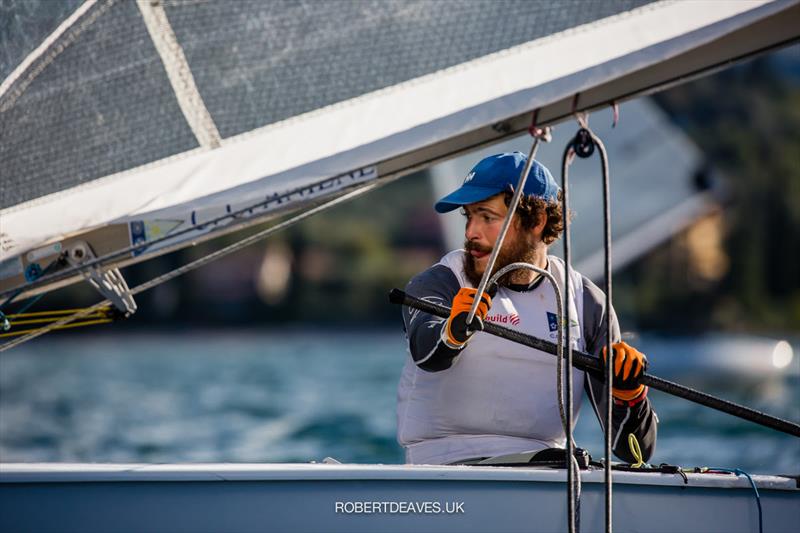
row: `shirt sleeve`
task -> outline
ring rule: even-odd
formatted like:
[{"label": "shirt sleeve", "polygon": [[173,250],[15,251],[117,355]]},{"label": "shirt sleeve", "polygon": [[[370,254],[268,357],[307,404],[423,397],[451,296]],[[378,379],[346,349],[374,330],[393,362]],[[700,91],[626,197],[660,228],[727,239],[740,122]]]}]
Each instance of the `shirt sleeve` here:
[{"label": "shirt sleeve", "polygon": [[[634,434],[638,441],[643,455],[643,461],[648,461],[654,452],[656,443],[658,418],[648,398],[632,405],[626,403],[612,405],[612,451],[616,456],[624,461],[631,463],[636,461],[628,445],[628,434]],[[606,343],[605,295],[594,283],[584,277],[584,332],[587,352],[602,359],[602,351]],[[585,388],[602,428],[604,429],[607,394],[603,377],[586,373]],[[617,317],[612,307],[611,312],[611,335],[612,343],[619,342],[621,336]]]},{"label": "shirt sleeve", "polygon": [[[432,372],[442,371],[451,367],[461,350],[448,347],[442,339],[442,332],[447,320],[404,305],[402,315],[410,353],[414,361],[421,369]],[[446,266],[437,264],[412,279],[405,288],[408,294],[430,302],[449,307],[454,297],[460,288],[460,284],[454,273]]]}]

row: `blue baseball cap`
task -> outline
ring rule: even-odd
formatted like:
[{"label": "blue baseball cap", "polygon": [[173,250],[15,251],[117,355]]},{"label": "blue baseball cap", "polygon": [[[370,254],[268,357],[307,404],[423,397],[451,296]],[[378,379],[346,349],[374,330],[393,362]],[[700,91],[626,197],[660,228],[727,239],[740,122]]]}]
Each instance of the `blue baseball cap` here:
[{"label": "blue baseball cap", "polygon": [[[513,191],[517,183],[527,161],[527,157],[519,151],[505,153],[488,156],[475,165],[466,177],[461,187],[438,201],[435,205],[435,210],[440,213],[445,213],[466,205],[484,200],[501,192],[508,191]],[[559,189],[549,170],[534,159],[529,172],[523,191],[525,195],[532,195],[550,201],[556,201]]]}]

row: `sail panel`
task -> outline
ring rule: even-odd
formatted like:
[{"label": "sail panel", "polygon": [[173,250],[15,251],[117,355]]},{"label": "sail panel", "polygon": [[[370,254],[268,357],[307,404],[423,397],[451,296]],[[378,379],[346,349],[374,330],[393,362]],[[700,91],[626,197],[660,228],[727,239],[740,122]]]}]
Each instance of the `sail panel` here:
[{"label": "sail panel", "polygon": [[0,166],[3,176],[3,186],[0,190],[0,208],[8,208],[61,191],[65,191],[117,173],[194,149],[198,144],[182,113],[159,56],[152,42],[135,2],[99,3],[75,22],[27,72],[0,99]]},{"label": "sail panel", "polygon": [[57,31],[76,11],[82,4],[84,0],[62,0],[58,2],[42,2],[34,1],[12,2],[8,1],[0,3],[0,33],[2,45],[0,49],[0,80],[4,80],[11,75],[14,70],[23,64],[24,60],[38,49],[44,42],[47,36]]},{"label": "sail panel", "polygon": [[[385,176],[412,171],[489,139],[474,134],[485,130],[499,139],[521,129],[518,124],[512,128],[503,122],[540,107],[552,118],[552,106],[564,107],[574,93],[608,86],[609,98],[625,95],[612,85],[613,80],[627,80],[623,90],[644,90],[650,78],[636,80],[635,73],[685,55],[736,31],[794,7],[793,16],[797,18],[797,2],[716,2],[712,3],[658,3],[546,37],[323,108],[223,140],[221,148],[208,151],[195,150],[139,168],[103,178],[85,186],[1,210],[3,242],[0,258],[10,257],[69,234],[110,223],[124,223],[149,217],[186,221],[198,209],[225,209],[360,169],[377,167],[376,175]],[[206,98],[207,87],[199,80],[200,93]],[[216,121],[222,116],[208,105]],[[92,207],[76,211],[75,205]],[[189,52],[189,63],[198,60]],[[456,145],[442,147],[455,139]]]},{"label": "sail panel", "polygon": [[654,0],[626,0],[611,2],[587,2],[580,0],[549,2],[478,0],[450,0],[390,2],[379,0],[352,2],[265,2],[261,0],[240,0],[233,4],[224,2],[186,3],[165,3],[165,8],[206,102],[223,137],[229,137],[448,68],[555,33],[634,9]]}]

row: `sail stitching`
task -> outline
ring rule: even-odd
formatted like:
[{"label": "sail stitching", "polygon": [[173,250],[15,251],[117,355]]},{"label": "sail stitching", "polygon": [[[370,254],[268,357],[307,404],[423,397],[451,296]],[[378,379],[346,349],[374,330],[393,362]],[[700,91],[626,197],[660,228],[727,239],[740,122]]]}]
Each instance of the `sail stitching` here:
[{"label": "sail stitching", "polygon": [[162,61],[179,105],[198,142],[202,147],[212,149],[221,146],[221,137],[217,127],[206,106],[198,89],[186,57],[169,21],[165,9],[159,0],[138,0],[138,6],[154,45]]},{"label": "sail stitching", "polygon": [[49,51],[48,55],[20,82],[18,87],[12,92],[8,100],[0,104],[0,112],[6,112],[11,108],[34,80],[66,49],[90,26],[114,4],[116,0],[109,0],[98,9],[94,13],[68,34],[64,41],[60,42],[54,48],[53,46],[61,37],[68,30],[97,3],[97,0],[89,0],[82,5],[68,18],[35,50],[0,84],[0,100],[29,68],[41,57]]}]

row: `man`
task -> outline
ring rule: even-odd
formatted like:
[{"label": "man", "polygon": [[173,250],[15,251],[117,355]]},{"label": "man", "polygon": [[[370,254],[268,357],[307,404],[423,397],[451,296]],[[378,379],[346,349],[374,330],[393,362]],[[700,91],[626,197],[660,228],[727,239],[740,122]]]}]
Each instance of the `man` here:
[{"label": "man", "polygon": [[[464,249],[450,252],[437,264],[412,279],[405,290],[411,295],[451,307],[450,317],[446,320],[404,306],[403,316],[410,354],[404,367],[398,391],[398,441],[405,447],[407,463],[448,464],[479,458],[565,446],[566,440],[558,410],[555,356],[466,327],[466,317],[504,221],[513,191],[528,158],[518,152],[489,156],[478,163],[467,176],[462,186],[436,203],[435,209],[441,214],[461,207],[466,220]],[[547,168],[534,161],[493,272],[513,262],[527,262],[553,273],[564,290],[565,265],[561,259],[547,255],[547,247],[564,231],[559,189]],[[612,308],[611,317],[615,377],[612,438],[614,454],[625,461],[634,462],[628,443],[628,433],[636,435],[646,462],[655,447],[657,419],[639,379],[647,361],[641,353],[620,341],[619,327]],[[558,325],[555,292],[549,281],[530,270],[516,270],[502,277],[496,295],[484,294],[473,323],[479,327],[487,320],[542,338],[556,339]],[[600,356],[606,347],[605,296],[591,281],[572,270],[569,296],[572,347]],[[580,409],[583,388],[602,425],[606,396],[603,382],[572,368],[575,413]]]}]

